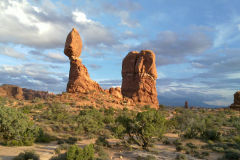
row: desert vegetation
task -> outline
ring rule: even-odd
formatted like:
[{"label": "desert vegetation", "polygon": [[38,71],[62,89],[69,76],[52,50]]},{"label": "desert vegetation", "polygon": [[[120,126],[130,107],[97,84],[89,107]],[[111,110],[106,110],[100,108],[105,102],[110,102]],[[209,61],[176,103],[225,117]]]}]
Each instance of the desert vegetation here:
[{"label": "desert vegetation", "polygon": [[[51,159],[58,160],[70,160],[80,159],[85,160],[96,159],[100,160],[109,159],[119,152],[141,152],[145,154],[131,155],[137,159],[157,159],[161,156],[159,146],[168,146],[174,148],[173,155],[174,159],[211,159],[213,154],[218,156],[214,159],[235,160],[240,159],[240,121],[239,112],[226,109],[186,109],[182,107],[178,107],[174,108],[162,106],[157,109],[150,108],[148,105],[141,106],[139,110],[119,109],[101,107],[97,108],[90,106],[77,106],[71,103],[58,103],[40,100],[29,103],[21,102],[12,99],[2,98],[0,109],[0,140],[2,145],[11,146],[26,146],[41,143],[57,142],[55,152]],[[30,156],[34,159],[39,159],[39,155],[33,151],[27,151],[19,154],[15,159],[25,159]],[[87,145],[81,146],[79,143],[84,140],[93,140]],[[169,134],[177,135],[174,138],[168,137]],[[118,156],[124,156],[124,154]]]}]

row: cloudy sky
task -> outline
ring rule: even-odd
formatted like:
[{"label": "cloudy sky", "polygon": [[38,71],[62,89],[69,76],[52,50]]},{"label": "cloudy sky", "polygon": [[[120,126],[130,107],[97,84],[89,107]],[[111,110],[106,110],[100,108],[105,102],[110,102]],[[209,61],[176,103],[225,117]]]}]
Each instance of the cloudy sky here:
[{"label": "cloudy sky", "polygon": [[240,0],[200,0],[116,0],[112,1],[104,0],[18,0],[0,0],[0,84],[14,84],[22,87],[59,93],[65,90],[68,78],[69,64],[68,58],[62,53],[66,37],[73,27],[77,28],[83,40],[83,51],[81,57],[82,61],[88,68],[91,78],[99,83],[104,88],[121,85],[121,65],[123,57],[130,51],[135,50],[150,49],[155,52],[158,75],[157,88],[160,103],[167,105],[183,105],[185,100],[189,100],[189,105],[200,106],[229,106],[233,100],[233,95],[240,87]]}]

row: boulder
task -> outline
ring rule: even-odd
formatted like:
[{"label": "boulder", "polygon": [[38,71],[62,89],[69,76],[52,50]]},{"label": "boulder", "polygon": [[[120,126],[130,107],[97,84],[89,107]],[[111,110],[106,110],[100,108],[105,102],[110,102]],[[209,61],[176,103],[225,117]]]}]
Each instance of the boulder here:
[{"label": "boulder", "polygon": [[121,93],[121,88],[119,87],[113,88],[113,87],[109,89],[109,93],[113,96],[117,98],[122,99],[123,97]]},{"label": "boulder", "polygon": [[74,27],[71,32],[68,35],[66,40],[64,52],[66,56],[68,56],[70,61],[70,65],[69,80],[67,86],[67,92],[72,93],[87,93],[94,90],[97,91],[103,91],[103,90],[98,83],[92,80],[89,75],[88,72],[87,68],[84,66],[79,58],[79,57],[81,54],[82,46],[82,42],[80,36],[78,32]]},{"label": "boulder", "polygon": [[157,73],[155,61],[155,55],[153,51],[149,50],[142,50],[140,53],[136,51],[130,52],[128,54],[123,60],[122,65],[122,84],[121,91],[123,96],[127,97],[132,98],[134,102],[146,103],[151,104],[158,104],[156,85]]},{"label": "boulder", "polygon": [[82,47],[82,41],[80,36],[78,32],[74,27],[71,32],[68,34],[65,44],[64,52],[66,56],[70,57],[68,58],[73,58],[74,60],[75,56],[77,58],[81,55]]}]

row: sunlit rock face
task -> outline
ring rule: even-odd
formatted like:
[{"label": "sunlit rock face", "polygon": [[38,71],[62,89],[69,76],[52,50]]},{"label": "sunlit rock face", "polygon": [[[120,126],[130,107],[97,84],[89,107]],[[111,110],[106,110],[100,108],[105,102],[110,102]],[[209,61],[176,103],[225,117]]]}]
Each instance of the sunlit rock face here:
[{"label": "sunlit rock face", "polygon": [[156,85],[157,73],[155,61],[155,55],[153,51],[149,50],[142,50],[141,52],[133,51],[128,53],[128,55],[123,59],[122,66],[122,84],[121,91],[123,96],[127,97],[132,98],[134,102],[146,103],[153,104],[158,104]]},{"label": "sunlit rock face", "polygon": [[67,92],[72,93],[77,93],[75,92],[83,93],[87,93],[87,92],[95,90],[96,91],[102,91],[102,89],[97,82],[93,81],[89,76],[87,68],[82,64],[81,59],[79,59],[80,54],[81,56],[82,46],[82,41],[80,36],[78,32],[74,27],[71,32],[68,35],[65,43],[65,47],[64,51],[65,55],[69,57],[70,62],[70,66],[69,79],[67,86]]}]

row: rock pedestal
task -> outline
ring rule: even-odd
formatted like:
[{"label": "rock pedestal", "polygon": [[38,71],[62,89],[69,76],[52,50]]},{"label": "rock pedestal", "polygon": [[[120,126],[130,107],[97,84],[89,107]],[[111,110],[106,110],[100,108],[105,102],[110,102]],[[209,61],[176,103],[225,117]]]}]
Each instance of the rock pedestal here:
[{"label": "rock pedestal", "polygon": [[80,36],[78,32],[74,27],[71,32],[68,35],[65,43],[65,47],[64,51],[65,55],[69,57],[70,62],[70,66],[69,79],[67,86],[67,92],[72,93],[87,93],[94,90],[97,91],[103,91],[99,84],[91,79],[88,73],[88,71],[86,67],[84,66],[79,58],[80,54],[81,56],[82,45],[82,41]]},{"label": "rock pedestal", "polygon": [[128,54],[123,60],[122,65],[122,84],[121,91],[123,96],[131,98],[135,102],[143,103],[156,104],[158,105],[156,86],[157,73],[155,61],[155,54],[150,50],[142,50],[140,53],[136,51],[130,52]]},{"label": "rock pedestal", "polygon": [[240,91],[237,91],[234,95],[234,103],[230,105],[231,110],[232,109],[235,109],[240,111]]}]

